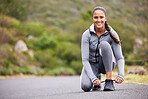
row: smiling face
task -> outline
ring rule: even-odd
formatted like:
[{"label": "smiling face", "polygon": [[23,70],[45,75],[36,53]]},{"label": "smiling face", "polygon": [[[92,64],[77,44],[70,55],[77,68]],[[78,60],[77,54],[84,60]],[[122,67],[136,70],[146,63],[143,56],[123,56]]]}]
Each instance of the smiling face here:
[{"label": "smiling face", "polygon": [[95,27],[95,31],[96,30],[100,29],[98,30],[104,30],[105,28],[105,22],[107,19],[107,18],[102,10],[95,10],[93,14],[93,15],[92,19]]}]

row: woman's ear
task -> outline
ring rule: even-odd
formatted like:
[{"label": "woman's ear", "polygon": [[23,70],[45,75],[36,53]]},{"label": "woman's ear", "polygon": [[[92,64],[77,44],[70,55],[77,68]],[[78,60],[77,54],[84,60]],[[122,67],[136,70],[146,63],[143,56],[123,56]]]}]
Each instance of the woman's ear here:
[{"label": "woman's ear", "polygon": [[105,18],[105,21],[107,21],[107,15]]}]

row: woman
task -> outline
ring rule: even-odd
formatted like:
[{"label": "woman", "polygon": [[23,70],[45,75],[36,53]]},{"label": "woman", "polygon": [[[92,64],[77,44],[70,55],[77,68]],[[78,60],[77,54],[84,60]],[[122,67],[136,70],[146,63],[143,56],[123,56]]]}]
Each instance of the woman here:
[{"label": "woman", "polygon": [[[96,90],[100,90],[101,86],[101,74],[100,76],[101,73],[106,74],[106,78],[105,82],[104,91],[113,91],[115,90],[114,85],[112,78],[112,72],[115,66],[116,62],[117,62],[118,71],[118,75],[115,80],[116,83],[122,83],[124,80],[124,65],[125,63],[124,58],[122,54],[121,44],[120,43],[118,35],[107,23],[106,10],[102,7],[97,7],[93,9],[92,14],[92,19],[93,23],[88,30],[85,31],[82,36],[81,45],[81,50],[83,67],[80,80],[81,80],[81,88],[86,92],[92,90],[90,89]],[[116,61],[115,59],[116,56]],[[112,49],[113,47],[113,51]],[[113,53],[114,51],[114,55]],[[115,58],[114,56],[115,54]]]}]

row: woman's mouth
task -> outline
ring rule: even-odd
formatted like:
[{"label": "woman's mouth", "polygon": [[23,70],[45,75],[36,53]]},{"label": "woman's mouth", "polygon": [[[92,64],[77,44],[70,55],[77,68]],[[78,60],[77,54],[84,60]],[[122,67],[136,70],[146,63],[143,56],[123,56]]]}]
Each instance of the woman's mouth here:
[{"label": "woman's mouth", "polygon": [[95,23],[100,26],[101,25],[103,24],[101,23]]}]

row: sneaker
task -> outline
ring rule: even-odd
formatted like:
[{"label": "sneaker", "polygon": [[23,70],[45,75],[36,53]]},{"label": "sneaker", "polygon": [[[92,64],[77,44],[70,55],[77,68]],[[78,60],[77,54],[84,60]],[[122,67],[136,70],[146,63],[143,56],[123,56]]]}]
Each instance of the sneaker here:
[{"label": "sneaker", "polygon": [[91,89],[94,91],[100,91],[101,89],[101,83],[99,86],[95,86]]},{"label": "sneaker", "polygon": [[106,79],[105,82],[104,91],[114,91],[115,89],[114,85],[113,80],[109,79]]}]

